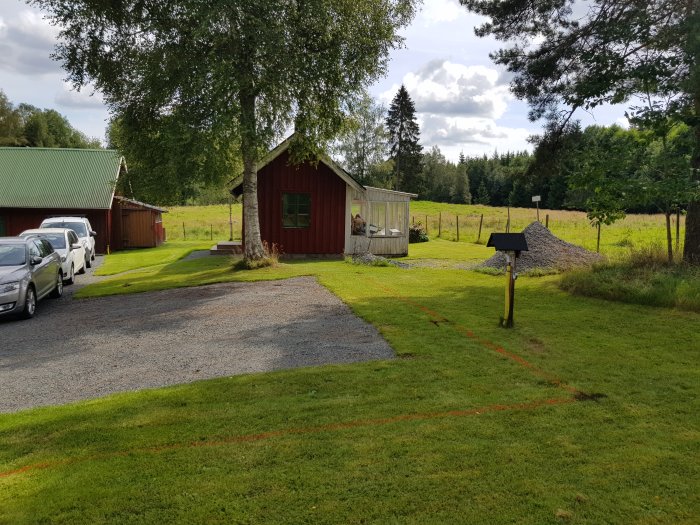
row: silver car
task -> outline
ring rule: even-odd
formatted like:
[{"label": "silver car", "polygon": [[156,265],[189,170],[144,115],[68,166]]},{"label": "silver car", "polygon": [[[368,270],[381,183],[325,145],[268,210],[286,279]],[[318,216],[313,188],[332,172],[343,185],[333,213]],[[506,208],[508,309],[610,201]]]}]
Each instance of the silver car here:
[{"label": "silver car", "polygon": [[86,260],[86,267],[91,268],[92,263],[95,259],[95,237],[97,234],[93,229],[88,219],[84,217],[76,217],[66,216],[64,217],[54,217],[43,220],[38,228],[68,228],[73,230],[77,235],[84,247],[87,255]]},{"label": "silver car", "polygon": [[38,238],[0,237],[0,317],[16,314],[25,319],[33,317],[35,313],[37,302],[48,295],[56,298],[61,297],[63,290],[63,273],[61,269],[60,257],[53,249],[48,241]]}]

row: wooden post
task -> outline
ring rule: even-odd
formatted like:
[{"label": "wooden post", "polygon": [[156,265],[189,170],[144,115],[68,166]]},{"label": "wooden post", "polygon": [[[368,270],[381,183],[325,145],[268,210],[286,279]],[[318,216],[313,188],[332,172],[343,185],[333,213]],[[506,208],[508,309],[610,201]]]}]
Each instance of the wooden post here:
[{"label": "wooden post", "polygon": [[506,272],[506,280],[504,312],[504,316],[500,325],[505,328],[511,328],[514,324],[514,288],[515,280],[516,258],[515,252],[512,252],[512,256],[506,252],[507,261]]},{"label": "wooden post", "polygon": [[511,223],[510,216],[510,206],[508,206],[507,211],[507,216],[506,229],[505,227],[506,233],[509,233],[510,227],[510,221]]},{"label": "wooden post", "polygon": [[537,221],[540,222],[539,209],[539,201],[536,202],[537,208]]},{"label": "wooden post", "polygon": [[482,231],[483,219],[483,212],[480,217],[479,228],[478,233],[477,242],[479,244]]},{"label": "wooden post", "polygon": [[425,225],[426,235],[428,235],[428,216],[426,213],[425,220]]},{"label": "wooden post", "polygon": [[412,224],[415,225],[415,216],[412,216]]},{"label": "wooden post", "polygon": [[679,247],[680,225],[680,210],[679,208],[676,212],[676,230],[675,249],[677,253],[679,251]]},{"label": "wooden post", "polygon": [[184,220],[182,224],[183,232],[183,240],[186,240],[186,232],[185,228],[185,224]]},{"label": "wooden post", "polygon": [[598,254],[600,251],[600,246],[601,228],[601,224],[599,221],[597,224],[597,246],[596,250]]},{"label": "wooden post", "polygon": [[229,203],[229,225],[230,231],[229,242],[233,241],[233,237],[232,230],[233,230],[232,225],[232,198],[230,194],[228,199]]},{"label": "wooden post", "polygon": [[457,238],[457,242],[459,242],[459,215],[456,215],[456,224]]},{"label": "wooden post", "polygon": [[546,222],[545,224],[546,228],[549,228],[549,214],[546,214]]},{"label": "wooden post", "polygon": [[213,226],[214,225],[210,224],[210,240],[213,240]]},{"label": "wooden post", "polygon": [[438,238],[441,237],[441,212],[439,212],[438,230]]}]

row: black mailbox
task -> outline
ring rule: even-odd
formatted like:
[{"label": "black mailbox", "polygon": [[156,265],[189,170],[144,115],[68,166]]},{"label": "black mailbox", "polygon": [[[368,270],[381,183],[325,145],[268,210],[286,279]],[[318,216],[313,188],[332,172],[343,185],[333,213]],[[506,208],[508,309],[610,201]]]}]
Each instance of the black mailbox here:
[{"label": "black mailbox", "polygon": [[487,243],[487,247],[493,247],[498,251],[511,252],[515,252],[516,257],[519,256],[521,251],[529,251],[524,233],[492,233]]}]

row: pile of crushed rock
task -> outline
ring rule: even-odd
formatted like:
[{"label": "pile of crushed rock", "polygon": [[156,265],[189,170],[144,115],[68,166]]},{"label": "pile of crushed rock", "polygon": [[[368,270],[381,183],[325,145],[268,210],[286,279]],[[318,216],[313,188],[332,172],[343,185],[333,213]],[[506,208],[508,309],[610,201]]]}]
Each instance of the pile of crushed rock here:
[{"label": "pile of crushed rock", "polygon": [[[517,260],[516,271],[523,272],[537,268],[541,269],[562,271],[581,266],[588,266],[601,261],[602,256],[575,245],[566,242],[558,238],[540,222],[536,221],[526,227],[522,232],[525,236],[529,251],[521,253]],[[505,270],[506,264],[506,255],[502,252],[497,252],[494,256],[485,261],[480,266]]]},{"label": "pile of crushed rock", "polygon": [[409,268],[410,266],[406,263],[379,256],[367,252],[360,254],[354,254],[352,257],[352,262],[356,264],[362,264],[372,266],[378,266],[393,265],[402,268]]}]

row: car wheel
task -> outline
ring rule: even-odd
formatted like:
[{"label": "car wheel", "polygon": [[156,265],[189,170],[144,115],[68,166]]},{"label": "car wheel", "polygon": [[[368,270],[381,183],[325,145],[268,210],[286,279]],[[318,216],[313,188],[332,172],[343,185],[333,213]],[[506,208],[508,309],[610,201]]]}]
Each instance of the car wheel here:
[{"label": "car wheel", "polygon": [[94,254],[90,253],[88,254],[86,254],[86,258],[85,267],[87,268],[91,268],[92,266],[92,262],[90,261],[94,260]]},{"label": "car wheel", "polygon": [[75,265],[71,264],[69,275],[70,276],[66,279],[65,283],[71,285],[73,284],[75,280],[75,275],[74,266]]},{"label": "car wheel", "polygon": [[35,316],[36,308],[36,294],[34,289],[32,285],[28,285],[25,297],[25,301],[24,308],[20,316],[24,319],[29,319]]},{"label": "car wheel", "polygon": [[63,294],[63,275],[61,271],[59,271],[57,275],[57,280],[56,285],[54,289],[51,293],[51,297],[54,298],[60,298]]}]

